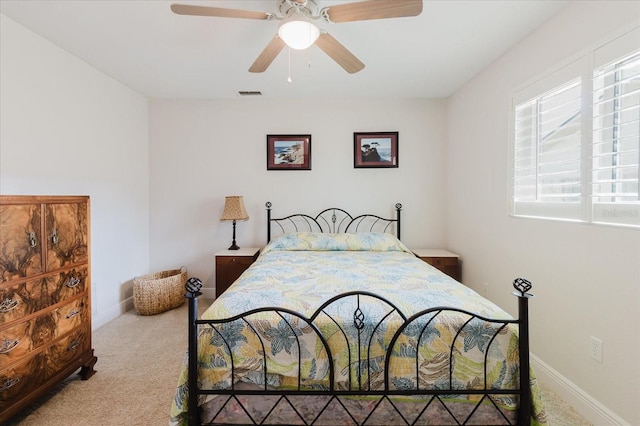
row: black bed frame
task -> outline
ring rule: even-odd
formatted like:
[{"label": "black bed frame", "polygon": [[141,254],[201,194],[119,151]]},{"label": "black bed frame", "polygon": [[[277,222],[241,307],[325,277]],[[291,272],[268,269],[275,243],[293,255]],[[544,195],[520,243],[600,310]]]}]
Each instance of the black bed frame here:
[{"label": "black bed frame", "polygon": [[[235,401],[244,411],[249,424],[263,424],[270,421],[269,416],[279,403],[289,407],[298,415],[301,424],[322,424],[323,411],[341,407],[356,425],[365,425],[381,403],[389,404],[398,415],[399,424],[415,424],[431,404],[441,405],[449,413],[454,424],[470,424],[480,405],[493,405],[502,416],[506,425],[530,425],[532,409],[530,382],[528,303],[531,283],[521,278],[514,280],[515,295],[518,299],[518,319],[508,320],[486,318],[474,313],[450,307],[433,307],[407,317],[391,302],[373,293],[360,291],[343,293],[328,300],[308,318],[297,312],[278,307],[268,307],[252,310],[231,318],[215,320],[198,320],[198,298],[202,285],[200,280],[192,277],[185,284],[189,304],[188,389],[188,421],[190,426],[205,424],[216,424],[216,418],[230,401]],[[264,389],[239,389],[234,384],[228,389],[201,389],[198,382],[198,328],[202,326],[211,327],[224,339],[217,327],[236,321],[242,321],[253,329],[249,317],[260,312],[272,312],[278,315],[294,330],[287,317],[304,323],[313,329],[322,343],[327,354],[329,369],[328,388],[312,389],[301,385],[302,372],[298,371],[298,389],[272,389],[267,387],[267,355],[263,355],[262,366],[264,377]],[[449,385],[435,389],[419,389],[419,381],[416,376],[417,389],[400,390],[395,386],[391,386],[389,374],[389,361],[397,339],[405,328],[426,315],[435,315],[430,320],[449,311],[455,311],[469,315],[469,320],[460,327],[450,349],[452,355],[456,340],[466,325],[473,320],[483,321],[497,328],[491,342],[502,329],[513,323],[519,328],[519,383],[517,389],[492,389],[487,386],[486,367],[483,377],[479,377],[485,387],[477,390],[453,389],[454,356],[449,356]],[[357,350],[353,360],[350,355],[348,365],[350,370],[354,366],[356,380],[349,384],[349,389],[339,389],[334,382],[334,359],[326,340],[314,322],[320,314],[327,315],[329,306],[345,298],[355,298],[356,309],[353,313],[353,325],[358,333],[355,347],[361,348],[360,332],[364,326],[364,315],[359,303],[372,299],[388,307],[387,313],[382,318],[374,318],[375,330],[392,315],[403,320],[386,350],[384,362],[384,377],[382,389],[370,389],[366,380],[374,365],[379,366],[380,360],[369,359],[368,352]],[[295,215],[280,219],[271,219],[271,203],[267,203],[267,214],[270,224],[274,221],[296,222],[300,218],[314,230],[316,226],[325,232],[352,232],[361,222],[361,216],[353,217],[341,209],[327,209],[317,216]],[[263,419],[254,419],[240,400],[239,396],[254,396],[258,395],[277,396],[271,410]],[[302,395],[314,395],[327,397],[326,404],[314,419],[305,418],[295,405],[293,398]],[[459,419],[440,399],[453,395],[477,395],[479,401],[472,410]],[[342,401],[341,397],[373,396],[380,398],[364,420],[356,418]],[[208,423],[202,423],[197,400],[203,395],[217,395],[227,400]],[[407,419],[393,401],[393,397],[420,396],[424,404],[421,412],[414,420]],[[519,400],[516,424],[499,409],[494,398],[503,395],[512,395]],[[374,215],[361,215],[377,223],[395,224],[399,235],[401,204],[396,204],[397,219],[384,219]],[[335,322],[350,347],[352,343],[349,333]],[[233,357],[230,357],[232,382],[236,375]],[[229,343],[224,341],[228,353],[232,353]],[[363,347],[372,348],[372,338]],[[325,220],[326,213],[333,219]],[[416,366],[420,356],[416,355]]]},{"label": "black bed frame", "polygon": [[395,234],[398,239],[401,239],[401,217],[402,203],[395,203],[396,219],[383,218],[377,215],[369,214],[365,214],[354,216],[340,208],[328,208],[323,210],[314,217],[306,214],[299,213],[280,218],[272,218],[271,211],[272,203],[268,201],[265,205],[267,214],[267,242],[271,242],[272,232],[272,226],[282,234],[290,232],[321,232],[325,233],[368,232],[390,232],[394,231],[393,226],[395,225]]}]

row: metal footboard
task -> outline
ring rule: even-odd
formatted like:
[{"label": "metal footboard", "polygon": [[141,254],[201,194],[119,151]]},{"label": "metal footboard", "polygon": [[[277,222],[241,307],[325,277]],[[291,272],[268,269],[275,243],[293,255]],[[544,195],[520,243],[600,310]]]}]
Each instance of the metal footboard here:
[{"label": "metal footboard", "polygon": [[[257,309],[223,320],[197,320],[198,298],[202,284],[198,278],[190,278],[186,285],[186,296],[189,300],[188,414],[190,425],[202,425],[197,401],[201,395],[216,395],[238,404],[249,424],[264,424],[276,406],[283,404],[298,416],[298,424],[323,424],[322,417],[326,411],[342,409],[357,426],[366,424],[382,403],[397,411],[400,424],[414,424],[432,404],[439,404],[449,411],[442,398],[475,395],[478,404],[460,419],[458,414],[448,411],[457,424],[473,424],[474,415],[480,406],[493,404],[505,421],[499,424],[530,424],[532,402],[530,392],[528,310],[530,282],[520,278],[514,281],[519,304],[518,319],[491,319],[460,309],[445,307],[428,308],[407,318],[392,302],[372,293],[359,291],[341,294],[328,300],[309,317],[287,309],[273,307]],[[298,359],[298,386],[292,389],[269,388],[269,373],[264,341],[262,349],[263,388],[241,389],[235,385],[237,374],[232,349],[233,343],[225,340],[224,328],[238,321],[248,326],[259,340],[261,336],[252,324],[252,318],[266,313],[274,313],[279,316],[292,344],[297,346],[298,358],[301,352],[296,330],[302,327],[313,330],[327,355],[328,373],[322,383],[311,381],[301,368],[302,362]],[[487,382],[487,359],[485,354],[484,376],[477,379],[485,383],[477,389],[462,389],[454,383],[455,358],[454,347],[464,328],[481,323],[493,330],[487,348],[505,327],[517,326],[519,330],[519,383],[516,389],[492,389]],[[418,337],[417,349],[431,324],[439,317],[454,312],[469,318],[458,328],[449,352],[449,383],[439,383],[437,387],[421,385],[418,349],[415,355],[415,377],[407,387],[392,382],[389,371],[393,351],[403,350],[399,343],[409,329]],[[198,382],[198,327],[211,327],[216,337],[221,339],[230,357],[231,385],[225,389],[200,389]],[[302,410],[296,406],[295,399],[301,395],[326,397],[322,410],[311,418],[302,414]],[[245,399],[251,396],[273,396],[273,406],[267,415],[261,418],[252,417]],[[348,357],[332,354],[327,338],[318,325],[319,318],[323,324],[335,324],[331,335],[345,340]],[[369,396],[378,398],[369,413],[364,416],[352,412],[342,400],[346,397],[364,398]],[[383,355],[373,356],[370,352],[378,333],[390,324],[397,328]],[[424,405],[418,416],[412,419],[405,416],[394,399],[404,397],[420,398]],[[507,418],[498,407],[496,398],[514,396],[520,401],[516,420]],[[353,313],[352,319],[345,323],[334,314],[336,307],[349,306]],[[348,380],[337,383],[339,372],[346,376]],[[204,424],[217,424],[216,414]]]}]

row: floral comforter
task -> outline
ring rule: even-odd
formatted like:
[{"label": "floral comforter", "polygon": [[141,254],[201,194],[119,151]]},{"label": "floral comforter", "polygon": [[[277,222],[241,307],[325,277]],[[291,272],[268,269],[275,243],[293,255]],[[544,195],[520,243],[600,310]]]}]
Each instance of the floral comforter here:
[{"label": "floral comforter", "polygon": [[[274,240],[263,250],[255,263],[201,315],[203,319],[226,318],[261,307],[285,307],[309,318],[328,298],[350,291],[367,291],[380,296],[392,303],[407,317],[431,307],[454,307],[495,319],[511,319],[508,314],[491,302],[417,258],[394,236],[376,233],[340,234],[297,233],[284,235]],[[517,388],[518,372],[517,328],[510,326],[499,329],[461,313],[446,312],[422,317],[397,340],[390,362],[391,389],[448,389]],[[325,389],[328,382],[327,354],[311,326],[293,316],[256,313],[249,322],[237,321],[218,327],[218,332],[203,326],[199,332],[199,380],[201,388],[228,388],[237,383],[282,388]],[[314,323],[326,338],[336,363],[334,376],[337,389],[380,389],[383,385],[382,366],[386,347],[402,320],[395,314],[387,317],[389,306],[372,298],[361,303],[364,318],[388,318],[380,325],[365,324],[361,330],[363,341],[370,342],[367,366],[354,365],[354,350],[337,329],[336,323],[344,325],[348,333],[358,333],[353,324],[354,301],[348,298],[330,306],[331,311],[316,318]],[[171,410],[171,424],[186,424],[187,384],[187,362],[186,357]],[[546,418],[535,378],[532,374],[533,414],[532,424],[546,424]],[[504,395],[498,402],[504,411],[514,411],[516,399]],[[234,356],[235,377],[231,377],[228,343]],[[455,370],[450,373],[447,352],[454,358]],[[266,355],[267,375],[262,367],[262,356]],[[416,364],[416,352],[423,362]]]}]

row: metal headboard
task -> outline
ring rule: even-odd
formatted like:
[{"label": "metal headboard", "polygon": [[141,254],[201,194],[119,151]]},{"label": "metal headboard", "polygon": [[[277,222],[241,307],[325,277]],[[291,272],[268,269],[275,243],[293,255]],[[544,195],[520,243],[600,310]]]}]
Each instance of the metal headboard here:
[{"label": "metal headboard", "polygon": [[280,218],[272,218],[271,211],[272,203],[268,201],[265,205],[267,214],[267,243],[271,240],[273,225],[282,234],[297,232],[345,233],[372,232],[394,233],[399,240],[401,236],[401,217],[402,203],[395,203],[396,218],[392,219],[370,214],[365,214],[354,216],[340,208],[328,208],[323,210],[314,217],[303,213],[298,213]]}]

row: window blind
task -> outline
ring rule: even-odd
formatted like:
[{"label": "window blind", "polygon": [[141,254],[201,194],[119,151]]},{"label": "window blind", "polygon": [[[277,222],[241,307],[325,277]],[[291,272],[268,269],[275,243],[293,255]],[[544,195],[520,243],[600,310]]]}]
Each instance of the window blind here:
[{"label": "window blind", "polygon": [[[581,176],[581,93],[582,89],[581,78],[576,78],[537,97],[515,106],[514,139],[514,173],[513,177],[514,191],[514,213],[526,215],[572,218],[579,219],[579,209],[575,205],[580,203],[582,195]],[[557,211],[562,209],[561,204],[575,204],[563,214]],[[549,209],[541,205],[545,203],[549,203]]]},{"label": "window blind", "polygon": [[593,220],[597,222],[640,225],[640,51],[593,70],[593,119],[592,194]]},{"label": "window blind", "polygon": [[511,213],[516,216],[527,216],[629,226],[640,228],[640,49],[638,45],[640,27],[635,25],[620,32],[579,57],[571,58],[564,64],[545,73],[513,93],[509,149]]}]

